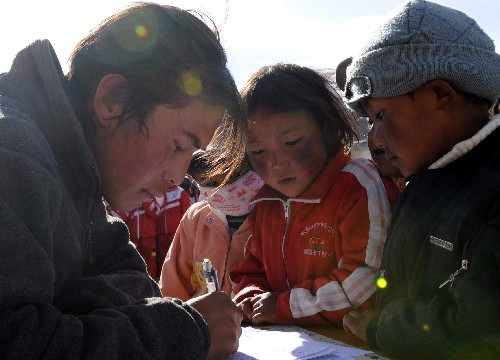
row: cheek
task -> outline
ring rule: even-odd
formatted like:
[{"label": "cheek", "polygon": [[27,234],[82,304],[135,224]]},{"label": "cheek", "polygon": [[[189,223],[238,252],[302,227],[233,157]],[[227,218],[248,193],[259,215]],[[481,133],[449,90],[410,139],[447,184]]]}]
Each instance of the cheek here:
[{"label": "cheek", "polygon": [[303,167],[307,167],[311,161],[314,156],[312,149],[308,146],[304,146],[303,148],[299,149],[294,149],[293,154],[293,158],[296,163]]},{"label": "cheek", "polygon": [[322,143],[321,144],[309,142],[298,148],[294,148],[291,157],[296,166],[300,168],[304,174],[304,175],[315,176],[317,175],[324,165],[327,159],[327,153],[326,146]]},{"label": "cheek", "polygon": [[262,158],[257,158],[250,155],[249,154],[248,158],[251,165],[254,171],[265,181],[266,176],[268,175],[266,169],[266,163],[264,159]]}]

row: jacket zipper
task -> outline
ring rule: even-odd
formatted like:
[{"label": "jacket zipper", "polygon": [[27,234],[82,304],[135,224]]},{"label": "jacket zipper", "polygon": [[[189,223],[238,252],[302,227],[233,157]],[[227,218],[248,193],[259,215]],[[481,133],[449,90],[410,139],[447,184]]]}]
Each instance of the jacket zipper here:
[{"label": "jacket zipper", "polygon": [[285,260],[284,245],[285,247],[285,240],[290,217],[290,205],[287,201],[283,201],[284,211],[285,223],[284,230],[282,238],[282,262],[283,268],[285,275],[285,277],[289,291],[291,289],[288,277]]},{"label": "jacket zipper", "polygon": [[[96,194],[92,202],[90,212],[90,218],[89,223],[87,227],[86,248],[87,252],[86,256],[88,260],[89,266],[93,266],[92,249],[92,232],[93,224],[92,217],[94,213],[94,209],[100,196],[100,194]],[[91,166],[91,170],[95,178],[97,183],[99,183],[99,178],[97,175],[96,171],[95,166]]]},{"label": "jacket zipper", "polygon": [[461,265],[459,269],[458,269],[449,276],[449,278],[440,285],[439,288],[440,289],[449,283],[450,287],[450,291],[456,277],[460,275],[468,269],[469,261],[468,262],[469,256],[469,250],[472,243],[479,235],[482,231],[483,227],[479,227],[475,232],[470,240],[465,244],[464,249],[462,252],[462,256]]},{"label": "jacket zipper", "polygon": [[86,251],[86,256],[88,260],[90,267],[93,263],[92,252],[91,246],[92,248],[92,239],[91,241],[92,235],[92,231],[93,223],[91,219],[87,228],[87,232]]},{"label": "jacket zipper", "polygon": [[227,270],[227,264],[229,256],[230,250],[231,252],[232,238],[234,236],[230,235],[229,236],[229,243],[226,249],[225,257],[224,259],[223,268],[222,277],[219,277],[219,285],[222,290],[225,280],[225,278]]},{"label": "jacket zipper", "polygon": [[467,270],[468,262],[468,260],[466,259],[462,259],[461,263],[461,267],[457,270],[451,274],[449,278],[439,286],[439,290],[447,284],[450,283],[451,286],[453,282],[456,276],[457,276],[461,273]]}]

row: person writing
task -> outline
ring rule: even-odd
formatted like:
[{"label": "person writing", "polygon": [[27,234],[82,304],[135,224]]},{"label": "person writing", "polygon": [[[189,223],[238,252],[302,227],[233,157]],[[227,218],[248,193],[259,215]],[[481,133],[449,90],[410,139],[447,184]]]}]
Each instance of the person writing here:
[{"label": "person writing", "polygon": [[385,155],[408,181],[398,201],[382,258],[376,309],[346,314],[344,328],[367,342],[372,347],[399,358],[476,359],[500,358],[500,200],[500,148],[500,116],[490,117],[489,110],[500,96],[500,55],[496,53],[493,41],[472,18],[457,10],[423,0],[406,2],[393,11],[380,26],[371,40],[361,49],[347,69],[346,100],[362,116],[368,116],[373,124],[373,142],[385,150]]},{"label": "person writing", "polygon": [[244,313],[246,320],[254,324],[270,323],[303,325],[309,324],[342,326],[343,316],[353,309],[370,309],[373,304],[380,258],[391,216],[389,201],[383,183],[373,162],[367,159],[352,159],[346,154],[355,134],[355,118],[326,78],[311,69],[293,64],[277,64],[260,68],[243,87],[242,96],[249,115],[247,153],[250,164],[265,184],[254,199],[255,207],[249,217],[252,233],[245,249],[245,259],[229,273],[234,284],[235,300]]},{"label": "person writing", "polygon": [[[194,150],[207,146],[217,128],[220,133],[240,134],[240,96],[226,65],[226,57],[216,32],[212,31],[201,18],[179,8],[148,3],[138,3],[107,18],[77,44],[71,56],[69,72],[65,76],[49,40],[38,40],[18,53],[9,72],[0,75],[0,218],[2,231],[0,235],[0,358],[131,359],[146,358],[169,359],[221,359],[237,350],[242,314],[224,292],[216,292],[185,302],[171,298],[163,298],[157,285],[147,274],[145,264],[129,239],[127,228],[123,222],[106,214],[103,198],[115,209],[126,211],[165,192],[173,184],[182,181]],[[235,136],[226,149],[232,154],[245,143]],[[233,155],[222,166],[233,168],[242,161]]]}]

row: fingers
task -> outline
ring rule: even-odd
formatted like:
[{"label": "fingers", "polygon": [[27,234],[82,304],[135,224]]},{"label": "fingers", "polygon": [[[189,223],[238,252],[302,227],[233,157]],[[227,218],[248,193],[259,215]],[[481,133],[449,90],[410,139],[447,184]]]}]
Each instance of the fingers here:
[{"label": "fingers", "polygon": [[[210,298],[216,302],[210,302],[209,306],[205,307],[205,319],[209,327],[212,341],[207,359],[219,359],[226,358],[237,350],[239,346],[239,339],[241,335],[241,322],[243,318],[243,314],[240,308],[224,293],[219,294],[211,293]],[[213,311],[215,307],[218,311]]]},{"label": "fingers", "polygon": [[244,317],[244,313],[243,313],[242,309],[241,309],[235,305],[236,309],[234,319],[235,319],[235,323],[239,324],[243,321]]},{"label": "fingers", "polygon": [[236,338],[234,344],[232,351],[232,353],[236,352],[238,350],[239,346],[239,340],[241,336],[242,332],[241,326],[240,324],[237,328]]},{"label": "fingers", "polygon": [[351,330],[352,322],[356,320],[355,319],[352,315],[348,314],[345,314],[343,318],[343,326],[344,330],[348,333],[353,334],[353,333]]},{"label": "fingers", "polygon": [[253,306],[250,299],[247,298],[238,304],[238,306],[242,311],[243,314],[246,319],[250,320],[252,315],[253,307]]},{"label": "fingers", "polygon": [[355,310],[353,310],[349,312],[349,315],[355,319],[359,317],[361,314],[361,313]]}]

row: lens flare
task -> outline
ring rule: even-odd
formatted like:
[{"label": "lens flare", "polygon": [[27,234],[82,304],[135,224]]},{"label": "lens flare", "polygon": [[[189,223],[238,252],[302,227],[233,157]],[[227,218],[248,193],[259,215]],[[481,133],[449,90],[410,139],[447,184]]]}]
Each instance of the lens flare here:
[{"label": "lens flare", "polygon": [[376,280],[376,284],[378,288],[383,289],[387,287],[387,282],[385,278],[380,277]]},{"label": "lens flare", "polygon": [[192,73],[187,72],[182,75],[181,80],[182,78],[182,85],[185,92],[187,94],[194,97],[200,95],[202,91],[202,84],[201,79],[193,75]]},{"label": "lens flare", "polygon": [[135,32],[138,37],[143,38],[147,37],[148,33],[148,31],[146,27],[142,25],[136,25],[135,28]]},{"label": "lens flare", "polygon": [[[161,28],[160,24],[154,12],[152,11],[144,10],[144,13],[137,17],[124,18],[110,27],[110,32],[116,41],[124,50],[134,52],[140,54],[146,54],[149,50],[154,50],[157,44]],[[124,62],[128,60],[128,56],[125,56]],[[110,61],[115,62],[116,58]]]}]

